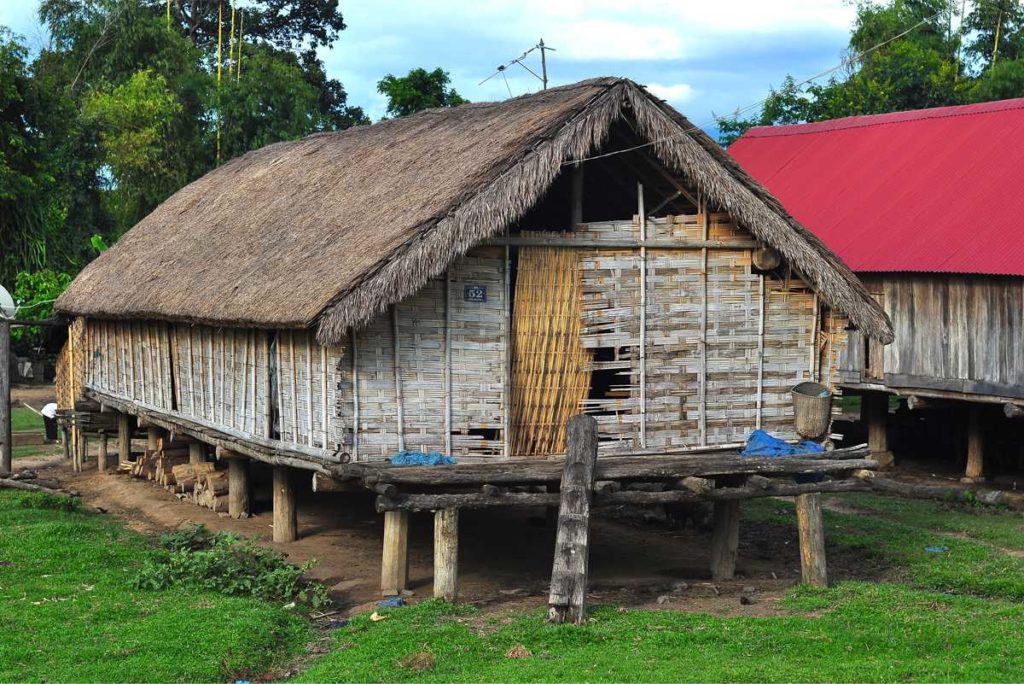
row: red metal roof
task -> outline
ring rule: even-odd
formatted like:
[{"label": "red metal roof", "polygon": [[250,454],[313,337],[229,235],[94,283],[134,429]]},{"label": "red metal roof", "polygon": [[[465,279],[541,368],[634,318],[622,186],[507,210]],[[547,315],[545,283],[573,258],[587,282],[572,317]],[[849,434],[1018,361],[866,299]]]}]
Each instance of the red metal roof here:
[{"label": "red metal roof", "polygon": [[1024,275],[1024,102],[1023,98],[981,104],[841,119],[810,124],[752,128],[728,150],[741,165],[783,203],[787,210],[817,235],[856,272],[900,271]]}]

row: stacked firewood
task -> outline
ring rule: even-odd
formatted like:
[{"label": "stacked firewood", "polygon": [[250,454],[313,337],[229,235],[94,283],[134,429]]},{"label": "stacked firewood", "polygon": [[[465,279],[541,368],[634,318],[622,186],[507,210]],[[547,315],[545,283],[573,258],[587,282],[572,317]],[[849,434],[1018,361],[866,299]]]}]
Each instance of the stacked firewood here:
[{"label": "stacked firewood", "polygon": [[215,463],[203,463],[199,464],[183,464],[173,468],[173,474],[177,483],[175,490],[178,497],[182,499],[211,509],[217,512],[227,511],[228,505],[228,474],[226,470],[215,470]]},{"label": "stacked firewood", "polygon": [[175,465],[187,462],[189,457],[188,446],[181,442],[170,442],[160,438],[157,442],[158,449],[154,450],[147,449],[144,453],[138,456],[136,461],[121,464],[119,468],[134,477],[147,479],[168,488],[174,487],[175,482],[172,471]]}]

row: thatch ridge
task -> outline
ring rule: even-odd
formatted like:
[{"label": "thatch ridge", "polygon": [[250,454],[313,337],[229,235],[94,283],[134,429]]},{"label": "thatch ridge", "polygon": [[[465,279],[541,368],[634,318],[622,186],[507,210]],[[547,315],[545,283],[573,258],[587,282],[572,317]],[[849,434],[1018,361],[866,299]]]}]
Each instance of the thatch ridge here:
[{"label": "thatch ridge", "polygon": [[389,305],[412,294],[472,246],[507,229],[541,198],[565,164],[598,151],[627,106],[641,136],[655,142],[653,152],[763,241],[776,247],[831,305],[844,312],[870,336],[889,341],[893,332],[886,316],[847,267],[793,218],[713,141],[678,113],[627,79],[602,77],[502,102],[469,104],[452,109],[429,110],[404,118],[273,145],[242,155],[179,191],[82,272],[57,304],[60,312],[100,317],[165,319],[221,325],[294,328],[317,324],[320,342],[336,344],[350,327],[363,325]]}]

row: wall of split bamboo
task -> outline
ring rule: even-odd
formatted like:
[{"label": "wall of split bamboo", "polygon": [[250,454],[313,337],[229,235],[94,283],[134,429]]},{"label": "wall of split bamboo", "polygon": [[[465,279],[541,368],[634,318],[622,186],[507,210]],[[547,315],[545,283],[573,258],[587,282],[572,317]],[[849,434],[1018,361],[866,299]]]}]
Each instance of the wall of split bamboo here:
[{"label": "wall of split bamboo", "polygon": [[[598,420],[602,451],[661,450],[740,443],[758,426],[786,438],[794,437],[790,387],[813,378],[834,386],[846,345],[847,319],[820,307],[814,292],[794,274],[761,274],[752,267],[751,238],[722,213],[650,218],[645,225],[646,241],[715,241],[728,246],[673,248],[519,247],[515,307],[510,307],[510,261],[507,247],[481,247],[458,260],[447,272],[334,347],[320,347],[310,331],[263,331],[161,323],[89,321],[81,334],[86,386],[243,433],[326,450],[364,461],[384,460],[400,450],[437,451],[467,459],[558,454],[564,447],[563,422],[580,409]],[[580,224],[573,239],[639,241],[641,224],[638,220]]]}]

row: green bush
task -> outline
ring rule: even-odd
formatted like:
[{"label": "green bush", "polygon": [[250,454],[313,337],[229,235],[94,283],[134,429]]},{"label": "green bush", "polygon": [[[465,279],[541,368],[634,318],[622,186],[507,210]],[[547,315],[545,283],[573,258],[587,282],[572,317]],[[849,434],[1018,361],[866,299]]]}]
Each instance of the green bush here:
[{"label": "green bush", "polygon": [[328,592],[323,585],[305,578],[304,574],[314,563],[308,562],[298,566],[287,563],[283,554],[257,545],[255,540],[224,533],[212,533],[204,525],[194,525],[183,530],[161,536],[161,553],[146,562],[135,580],[135,586],[140,589],[161,590],[176,586],[187,586],[234,596],[245,596],[267,601],[297,602],[317,611],[331,604]]}]

